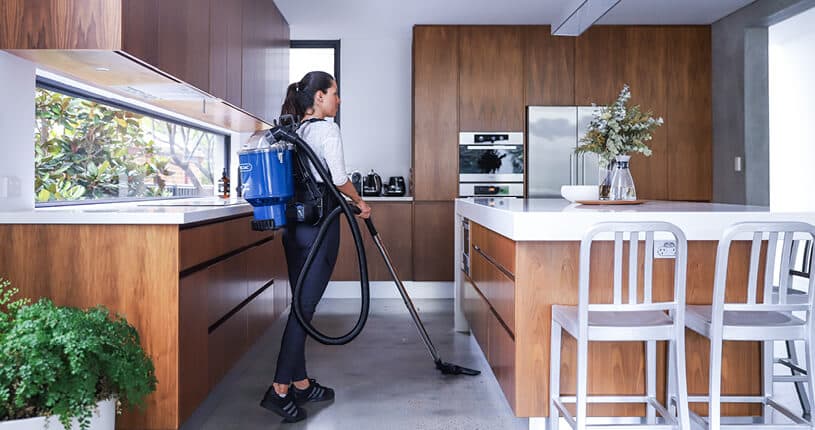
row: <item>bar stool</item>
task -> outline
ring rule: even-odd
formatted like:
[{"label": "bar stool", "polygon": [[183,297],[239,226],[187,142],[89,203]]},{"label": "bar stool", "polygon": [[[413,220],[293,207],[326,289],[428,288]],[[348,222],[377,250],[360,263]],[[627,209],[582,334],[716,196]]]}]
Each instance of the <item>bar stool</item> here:
[{"label": "bar stool", "polygon": [[[692,330],[710,339],[710,372],[708,396],[691,396],[690,401],[707,401],[709,405],[709,416],[707,421],[691,412],[692,419],[704,427],[712,429],[745,427],[770,429],[813,428],[811,423],[796,415],[773,398],[773,341],[788,341],[803,340],[806,352],[806,366],[808,370],[815,359],[812,348],[813,334],[813,295],[807,295],[807,300],[790,301],[789,277],[782,275],[789,272],[794,238],[803,236],[810,240],[815,239],[815,226],[798,222],[769,222],[765,223],[738,223],[726,230],[717,248],[712,305],[692,305],[687,307],[686,324]],[[758,396],[721,396],[722,345],[724,340],[762,342],[762,394]],[[746,236],[752,239],[748,279],[747,303],[725,303],[725,296],[728,262],[731,243]],[[721,407],[721,403],[762,403],[765,421],[769,418],[773,408],[791,420],[794,424],[775,425],[769,424],[721,425]],[[763,300],[757,302],[758,276],[762,243],[767,240],[766,257],[764,262],[765,276]],[[773,289],[773,277],[779,240],[781,240],[781,274],[778,287]],[[794,316],[791,312],[806,312],[805,320]],[[807,375],[806,382],[811,388],[815,380],[812,375]],[[809,290],[812,290],[815,277],[809,279]],[[810,409],[814,405],[809,397]]]},{"label": "bar stool", "polygon": [[[789,276],[787,302],[792,304],[797,303],[806,303],[808,291],[799,290],[794,288],[794,279],[799,278],[808,280],[811,276],[812,250],[813,241],[809,240],[793,240],[788,269],[782,265],[780,272],[781,276]],[[802,417],[808,420],[812,417],[808,394],[806,389],[807,371],[799,364],[795,341],[788,339],[785,343],[786,357],[775,358],[774,362],[787,368],[791,374],[785,375],[773,374],[773,382],[793,382],[802,411]],[[773,290],[774,295],[778,294],[779,287],[774,285]],[[796,267],[799,261],[800,254],[800,268]]]},{"label": "bar stool", "polygon": [[[599,223],[588,231],[580,242],[578,306],[553,305],[550,357],[550,429],[557,430],[561,413],[573,429],[582,430],[589,428],[615,428],[607,425],[589,426],[586,421],[587,403],[645,403],[647,412],[646,427],[663,429],[690,429],[690,424],[687,397],[684,332],[685,291],[687,256],[687,243],[683,232],[673,224],[662,222],[639,222]],[[646,395],[587,396],[588,341],[637,341],[646,343]],[[591,263],[590,259],[592,242],[600,235],[614,238],[613,304],[589,304],[589,294]],[[671,237],[676,242],[676,251],[672,302],[654,302],[652,297],[654,241],[655,233]],[[672,393],[677,399],[678,418],[656,399],[656,341],[668,341],[675,368],[669,369]],[[577,379],[576,396],[560,396],[560,358],[562,329],[577,340]],[[628,301],[623,303],[622,282],[624,241],[628,243]],[[639,246],[644,232],[643,279],[642,302],[638,301]],[[576,416],[572,416],[564,405],[576,402]],[[656,412],[663,418],[662,424],[657,422]],[[632,428],[631,424],[617,427]]]}]

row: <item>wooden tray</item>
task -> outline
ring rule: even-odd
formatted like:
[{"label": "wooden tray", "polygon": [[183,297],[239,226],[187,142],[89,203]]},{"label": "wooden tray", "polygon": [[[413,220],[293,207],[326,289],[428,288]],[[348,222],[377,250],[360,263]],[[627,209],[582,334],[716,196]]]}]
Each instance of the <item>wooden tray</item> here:
[{"label": "wooden tray", "polygon": [[576,203],[583,205],[636,205],[644,203],[647,200],[577,200]]}]

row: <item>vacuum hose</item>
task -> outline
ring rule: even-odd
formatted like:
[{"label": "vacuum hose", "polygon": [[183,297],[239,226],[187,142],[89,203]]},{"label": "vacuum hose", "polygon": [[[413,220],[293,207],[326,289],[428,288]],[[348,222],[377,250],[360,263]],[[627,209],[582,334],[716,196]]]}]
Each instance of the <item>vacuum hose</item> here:
[{"label": "vacuum hose", "polygon": [[[360,334],[366,324],[369,312],[370,302],[370,292],[366,257],[362,239],[358,224],[354,219],[354,209],[358,213],[359,209],[348,204],[345,199],[334,186],[326,186],[340,204],[324,219],[296,282],[293,292],[292,310],[300,324],[309,335],[320,343],[328,345],[342,345],[350,342]],[[303,284],[320,246],[332,222],[340,213],[344,214],[351,230],[357,252],[360,275],[361,301],[361,307],[359,317],[354,327],[346,334],[335,337],[329,336],[320,332],[304,318],[301,306],[301,296]],[[276,141],[283,140],[293,144],[308,157],[325,184],[333,184],[331,177],[318,157],[304,140],[291,129],[284,127],[275,127],[270,132]],[[365,219],[369,229],[374,227],[369,219]]]}]

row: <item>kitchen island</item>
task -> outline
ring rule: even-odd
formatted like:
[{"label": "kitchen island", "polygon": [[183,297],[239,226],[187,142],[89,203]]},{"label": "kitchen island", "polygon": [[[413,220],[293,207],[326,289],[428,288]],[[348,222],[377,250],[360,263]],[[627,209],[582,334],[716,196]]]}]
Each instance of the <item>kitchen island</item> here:
[{"label": "kitchen island", "polygon": [[[724,230],[733,223],[748,221],[799,221],[815,223],[815,213],[772,213],[766,207],[703,203],[654,201],[632,206],[584,206],[557,199],[467,198],[456,200],[456,225],[463,226],[462,220],[469,220],[469,240],[465,240],[462,227],[456,229],[455,327],[457,331],[471,331],[486,357],[511,407],[517,416],[530,418],[530,428],[541,428],[549,412],[548,407],[551,306],[555,304],[576,305],[578,292],[579,241],[592,225],[606,221],[668,221],[680,227],[688,238],[688,270],[686,296],[688,304],[710,304],[712,295],[716,245]],[[632,394],[645,392],[643,343],[608,343],[589,344],[589,394]],[[761,388],[760,347],[756,342],[724,342],[723,394],[757,395]],[[709,344],[706,339],[688,331],[686,343],[689,394],[707,393]],[[596,275],[611,273],[613,265],[613,242],[606,241],[594,244],[592,275],[592,300],[611,300],[611,283]],[[728,277],[728,299],[737,300],[746,296],[747,263],[749,259],[749,243],[737,242],[732,246]],[[574,339],[565,334],[562,356],[561,382],[564,393],[574,393],[576,352]],[[655,259],[654,264],[654,296],[668,292],[673,274],[673,259]],[[589,405],[589,416],[644,416],[643,405]],[[724,405],[723,413],[727,415],[761,415],[757,405]],[[664,398],[664,371],[665,345],[659,348],[658,394]],[[705,404],[695,404],[691,408],[706,415]],[[467,266],[464,257],[466,243],[469,257]]]},{"label": "kitchen island", "polygon": [[0,212],[0,241],[5,245],[0,251],[0,277],[10,280],[23,296],[35,299],[46,296],[58,304],[85,308],[100,305],[124,316],[139,332],[142,345],[153,361],[158,382],[156,391],[146,398],[146,409],[129,411],[117,419],[117,429],[170,430],[179,428],[239,359],[287,308],[290,299],[288,277],[279,232],[255,232],[250,227],[252,207],[244,201],[207,198],[145,202],[94,204]]}]

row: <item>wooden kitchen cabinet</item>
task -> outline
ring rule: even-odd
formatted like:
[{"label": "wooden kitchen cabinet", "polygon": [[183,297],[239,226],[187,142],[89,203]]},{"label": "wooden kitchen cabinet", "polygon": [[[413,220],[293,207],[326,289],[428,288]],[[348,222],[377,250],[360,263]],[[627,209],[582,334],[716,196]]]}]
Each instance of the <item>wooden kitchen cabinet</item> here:
[{"label": "wooden kitchen cabinet", "polygon": [[[662,27],[594,26],[577,39],[575,61],[575,97],[578,105],[606,105],[612,103],[626,83],[631,87],[632,95],[629,105],[640,105],[644,111],[653,111],[656,116],[663,116],[668,122],[668,93],[669,69],[666,30]],[[649,144],[653,151],[652,156],[647,157],[637,154],[632,155],[630,167],[635,182],[638,199],[668,200],[668,141],[667,127],[658,127]]]},{"label": "wooden kitchen cabinet", "polygon": [[459,131],[509,131],[518,132],[524,130],[524,89],[523,78],[524,74],[522,29],[518,26],[461,26],[459,30]]},{"label": "wooden kitchen cabinet", "polygon": [[210,0],[210,11],[212,19],[210,28],[209,75],[209,92],[214,95],[236,106],[242,106],[243,13],[243,0]]},{"label": "wooden kitchen cabinet", "polygon": [[430,201],[436,200],[447,201],[455,199],[458,195],[458,138],[459,126],[458,122],[459,76],[459,32],[456,26],[415,26],[413,33],[413,143],[412,149],[414,196],[417,200]]},{"label": "wooden kitchen cabinet", "polygon": [[[576,40],[575,83],[575,96],[578,104],[607,104],[612,102],[624,84],[629,84],[632,91],[631,103],[664,118],[665,124],[657,129],[650,144],[654,154],[650,157],[636,155],[632,158],[631,168],[639,198],[645,199],[709,201],[712,197],[712,100],[710,26],[594,26]],[[598,70],[602,70],[603,79],[598,79]]]},{"label": "wooden kitchen cabinet", "polygon": [[[8,0],[0,10],[0,48],[47,68],[108,91],[236,131],[252,131],[268,127],[257,118],[269,121],[278,116],[288,78],[289,27],[285,19],[271,0],[42,0],[36,1]],[[202,97],[194,100],[172,97],[179,91],[191,92],[187,85],[226,101]]]},{"label": "wooden kitchen cabinet", "polygon": [[[401,279],[408,280],[413,279],[412,260],[412,202],[394,202],[372,201],[367,203],[372,207],[372,218],[382,241],[388,252],[396,270]],[[359,281],[358,259],[352,234],[346,220],[342,216],[341,221],[341,241],[337,260],[331,280],[336,281]],[[378,249],[372,239],[364,221],[356,219],[363,239],[368,267],[369,281],[390,281],[392,278]]]},{"label": "wooden kitchen cabinet", "polygon": [[666,118],[668,167],[668,177],[671,181],[668,191],[668,199],[675,200],[712,201],[712,118],[711,35],[709,27],[676,27],[667,29],[668,41],[670,79],[667,80],[669,105]]},{"label": "wooden kitchen cabinet", "polygon": [[551,26],[529,26],[523,28],[524,44],[524,77],[525,105],[568,106],[575,106],[574,68],[575,64],[575,38],[555,36],[551,35]]},{"label": "wooden kitchen cabinet", "polygon": [[14,249],[0,250],[0,267],[4,267],[3,277],[12,281],[23,296],[35,299],[48,297],[58,305],[85,307],[103,305],[124,316],[138,330],[142,346],[153,361],[158,382],[157,391],[146,398],[144,410],[130,410],[117,419],[117,429],[161,430],[178,428],[200,404],[217,382],[285,309],[289,301],[287,274],[279,233],[258,233],[250,230],[251,214],[214,220],[194,225],[0,225],[0,240],[15,244]]},{"label": "wooden kitchen cabinet", "polygon": [[414,202],[413,227],[413,281],[452,281],[454,277],[454,227],[454,202],[418,202]]},{"label": "wooden kitchen cabinet", "polygon": [[[444,108],[457,97],[458,131],[525,131],[525,108],[530,105],[604,105],[612,102],[626,83],[630,85],[633,96],[631,102],[664,118],[665,124],[656,131],[650,145],[654,151],[651,157],[633,156],[631,167],[639,198],[648,199],[708,201],[712,198],[712,106],[710,26],[594,26],[577,38],[551,36],[549,26],[416,26],[414,30],[414,153],[414,187],[417,202],[453,200],[458,194],[456,187],[458,171],[457,136],[448,131],[455,115]],[[457,54],[445,54],[456,30],[459,47]],[[457,76],[450,74],[449,69],[455,60],[459,65]],[[455,79],[459,81],[456,95],[448,89]]]}]

